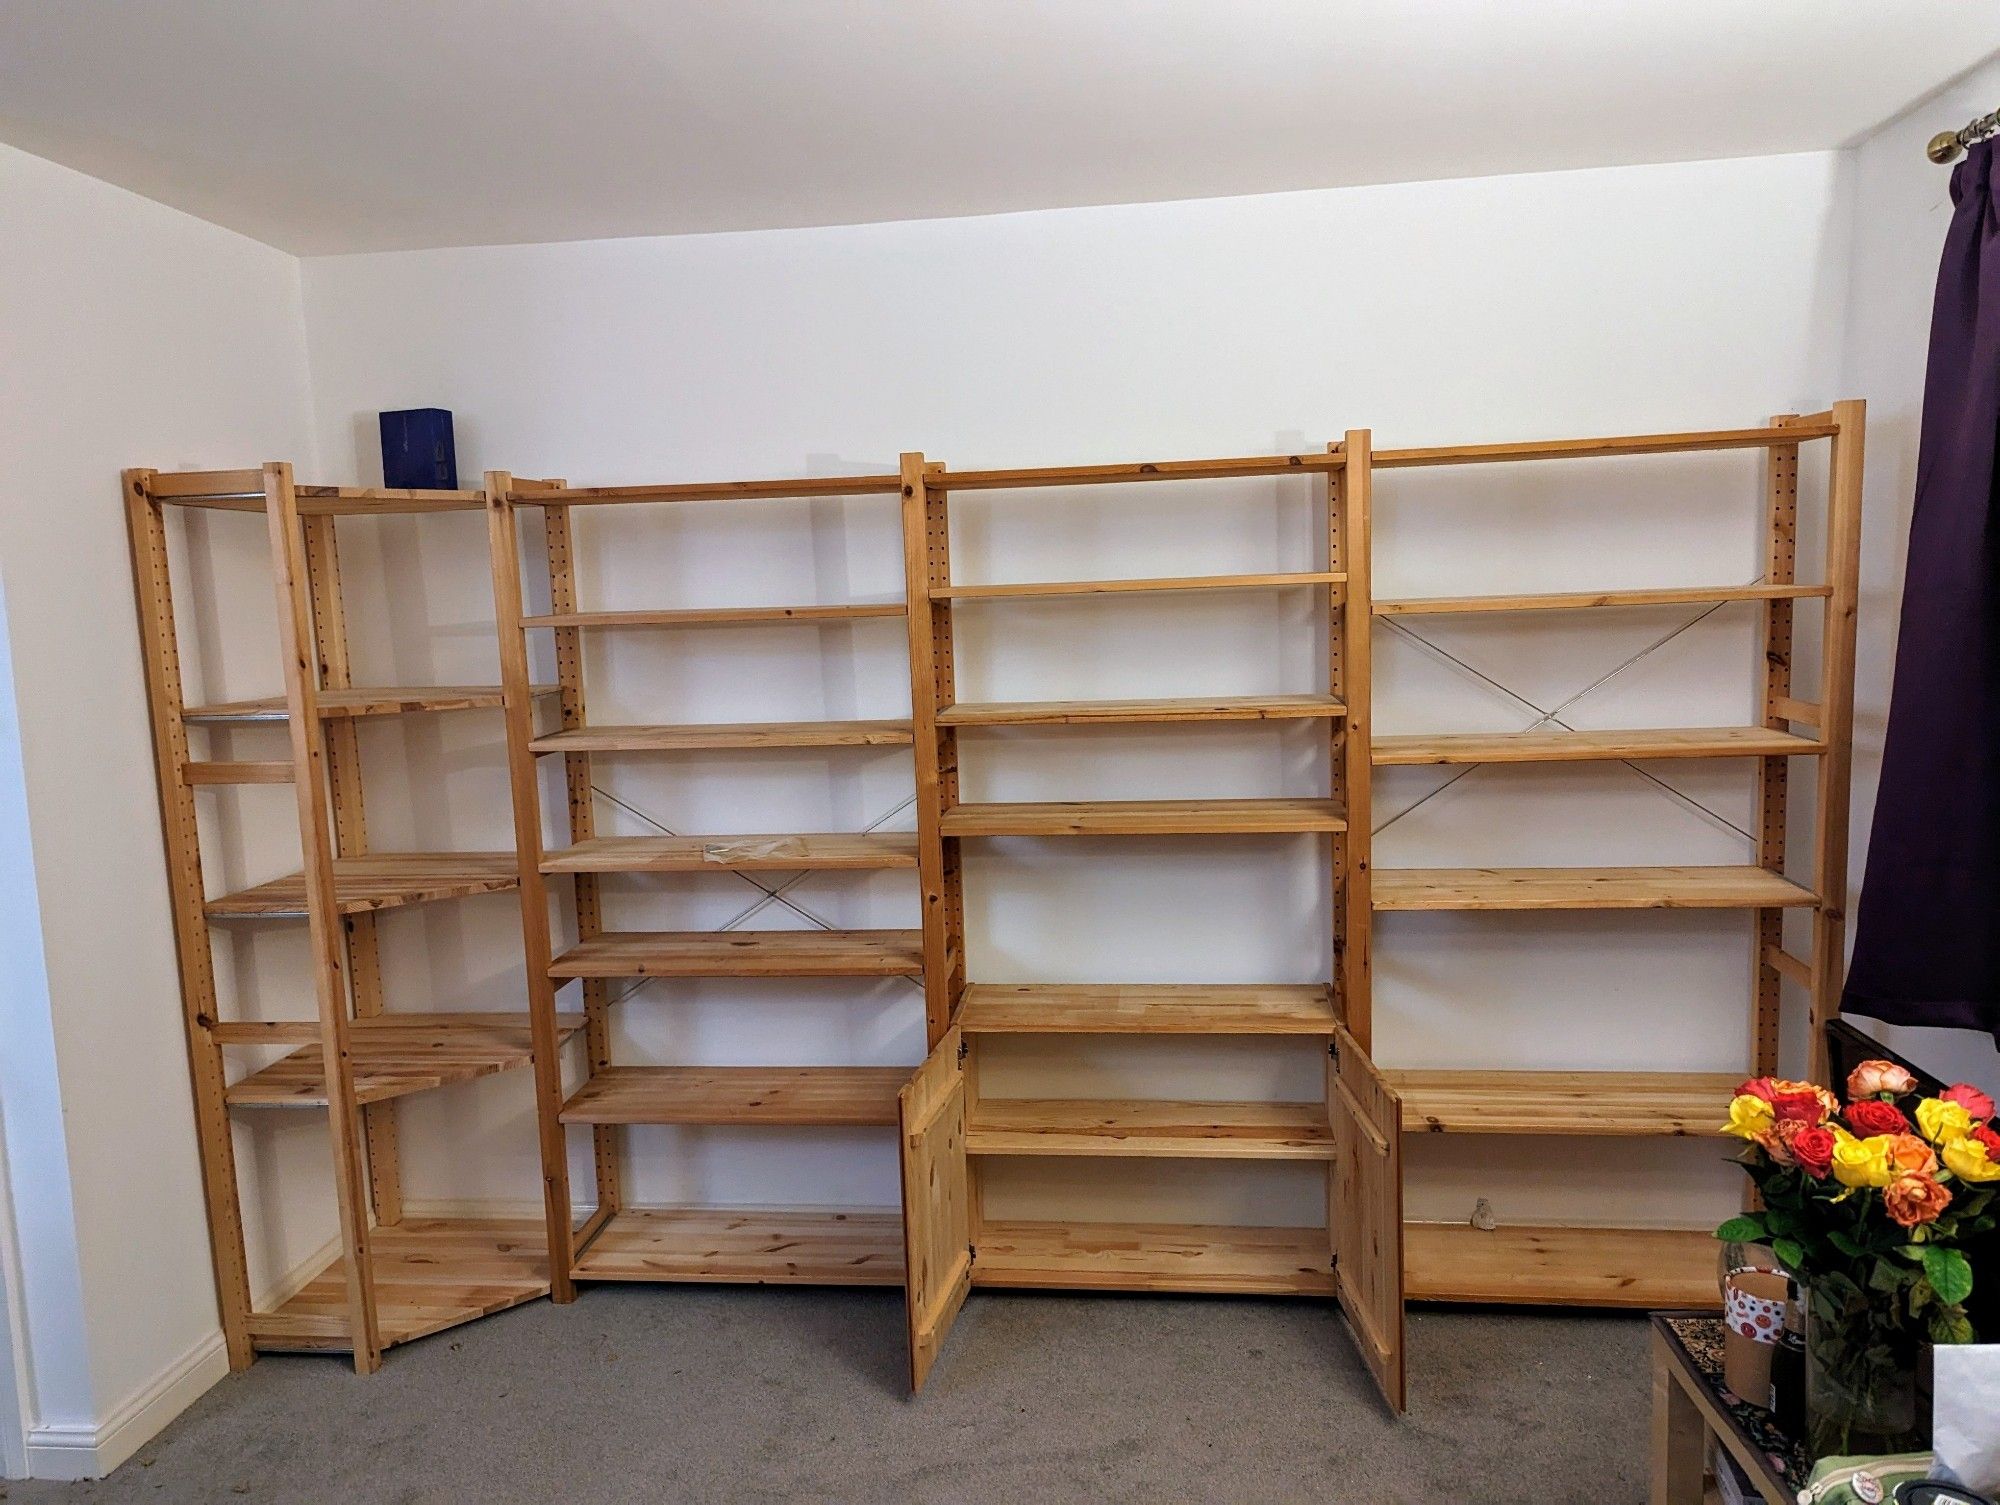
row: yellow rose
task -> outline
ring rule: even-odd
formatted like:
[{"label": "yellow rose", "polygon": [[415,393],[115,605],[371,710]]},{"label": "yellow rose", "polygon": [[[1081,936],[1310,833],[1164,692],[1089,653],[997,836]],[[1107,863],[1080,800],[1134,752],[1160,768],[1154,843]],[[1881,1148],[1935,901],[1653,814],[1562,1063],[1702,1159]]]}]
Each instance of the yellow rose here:
[{"label": "yellow rose", "polygon": [[1946,1168],[1969,1185],[2000,1181],[2000,1162],[1995,1161],[1987,1144],[1978,1139],[1967,1136],[1948,1143],[1940,1151]]},{"label": "yellow rose", "polygon": [[1740,1094],[1732,1099],[1729,1109],[1729,1122],[1723,1126],[1720,1132],[1748,1140],[1756,1138],[1770,1129],[1775,1116],[1772,1104],[1764,1098],[1751,1094]]},{"label": "yellow rose", "polygon": [[1966,1108],[1959,1103],[1934,1097],[1922,1099],[1915,1108],[1917,1122],[1924,1135],[1934,1143],[1940,1145],[1963,1138],[1972,1128],[1972,1119]]},{"label": "yellow rose", "polygon": [[1848,1138],[1837,1143],[1832,1156],[1832,1174],[1840,1183],[1851,1188],[1884,1187],[1891,1181],[1893,1168],[1891,1162],[1892,1136],[1880,1135],[1862,1139]]}]

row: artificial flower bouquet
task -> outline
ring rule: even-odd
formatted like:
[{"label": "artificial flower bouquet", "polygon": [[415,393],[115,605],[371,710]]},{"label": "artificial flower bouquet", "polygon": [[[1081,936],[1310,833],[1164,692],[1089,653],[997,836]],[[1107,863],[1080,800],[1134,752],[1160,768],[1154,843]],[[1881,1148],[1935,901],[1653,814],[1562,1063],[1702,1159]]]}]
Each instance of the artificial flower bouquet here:
[{"label": "artificial flower bouquet", "polygon": [[1915,1377],[1921,1341],[1957,1344],[1976,1340],[1966,1307],[1975,1279],[1968,1253],[2000,1220],[2000,1132],[1993,1127],[1995,1104],[1988,1095],[1964,1083],[1922,1098],[1910,1073],[1891,1062],[1865,1061],[1848,1076],[1846,1105],[1825,1087],[1765,1077],[1746,1082],[1736,1091],[1723,1132],[1746,1142],[1738,1158],[1758,1188],[1763,1210],[1731,1218],[1716,1231],[1719,1239],[1766,1244],[1807,1295],[1808,1405],[1816,1451],[1895,1451],[1916,1436]]}]

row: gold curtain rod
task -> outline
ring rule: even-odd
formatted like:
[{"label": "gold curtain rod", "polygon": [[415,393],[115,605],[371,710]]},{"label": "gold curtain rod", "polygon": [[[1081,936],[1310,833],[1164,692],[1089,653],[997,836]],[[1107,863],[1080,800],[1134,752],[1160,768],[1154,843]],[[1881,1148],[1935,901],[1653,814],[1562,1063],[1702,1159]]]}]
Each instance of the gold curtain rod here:
[{"label": "gold curtain rod", "polygon": [[1942,132],[1930,139],[1926,149],[1928,157],[1932,162],[1942,165],[1955,161],[1965,149],[2000,132],[2000,110],[1974,119],[1963,128],[1954,132]]}]

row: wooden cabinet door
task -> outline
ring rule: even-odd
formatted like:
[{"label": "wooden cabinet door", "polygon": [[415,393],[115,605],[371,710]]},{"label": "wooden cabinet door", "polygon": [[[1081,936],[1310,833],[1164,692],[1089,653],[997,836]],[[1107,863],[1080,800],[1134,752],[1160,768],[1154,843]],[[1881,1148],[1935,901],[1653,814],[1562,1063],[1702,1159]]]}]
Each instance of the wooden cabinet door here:
[{"label": "wooden cabinet door", "polygon": [[911,1392],[919,1391],[969,1290],[971,1263],[968,1168],[965,1143],[966,1083],[961,1059],[960,1030],[953,1026],[899,1094],[899,1108]]},{"label": "wooden cabinet door", "polygon": [[1337,1154],[1329,1175],[1329,1233],[1333,1248],[1337,1294],[1363,1358],[1391,1409],[1401,1414],[1406,1404],[1401,1123],[1401,1100],[1345,1026],[1337,1026],[1327,1072],[1327,1098]]}]

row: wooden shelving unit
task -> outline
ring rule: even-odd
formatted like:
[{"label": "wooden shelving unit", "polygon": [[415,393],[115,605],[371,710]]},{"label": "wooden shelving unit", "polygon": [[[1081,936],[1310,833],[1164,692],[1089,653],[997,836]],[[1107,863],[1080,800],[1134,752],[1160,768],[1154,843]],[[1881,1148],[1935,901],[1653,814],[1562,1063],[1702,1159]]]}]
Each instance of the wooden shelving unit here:
[{"label": "wooden shelving unit", "polygon": [[[1385,1395],[1400,1409],[1403,1395],[1399,1148],[1403,1110],[1369,1061],[1365,977],[1371,911],[1366,884],[1368,831],[1346,817],[1368,803],[1368,433],[1354,430],[1323,454],[1129,465],[954,473],[910,453],[902,461],[920,809],[918,862],[924,890],[923,958],[928,996],[949,1002],[954,1024],[902,1096],[913,1383],[920,1386],[971,1286],[1338,1295]],[[1282,987],[1181,984],[968,984],[960,842],[989,836],[1146,838],[1209,835],[1326,836],[1335,976]],[[960,603],[1079,597],[1113,600],[1151,592],[1304,590],[1325,603],[1328,679],[1323,693],[1233,697],[979,703],[956,694],[954,608]],[[1321,567],[1273,574],[968,585],[951,577],[949,498],[958,491],[1286,475],[1315,477],[1323,504],[1326,545]],[[1256,721],[1323,727],[1331,786],[1324,797],[987,803],[960,800],[961,737],[1020,727],[1089,728]],[[1300,1160],[1326,1166],[1328,1218],[1319,1227],[1279,1228],[987,1220],[980,1169],[993,1158]],[[1310,1103],[993,1097],[979,1090],[981,1047],[997,1037],[1090,1034],[1169,1037],[1185,1043],[1231,1035],[1295,1037],[1327,1062],[1325,1094]]]},{"label": "wooden shelving unit", "polygon": [[[1748,913],[1754,971],[1744,1073],[1392,1071],[1407,1131],[1474,1135],[1652,1136],[1708,1133],[1721,1100],[1742,1076],[1777,1070],[1781,989],[1790,980],[1807,993],[1816,1076],[1827,1022],[1837,1011],[1841,983],[1864,419],[1862,402],[1840,402],[1825,414],[1780,416],[1763,428],[1518,445],[1479,445],[1381,452],[1377,469],[1736,450],[1761,450],[1766,458],[1764,571],[1748,585],[1378,601],[1375,615],[1564,611],[1759,601],[1762,678],[1752,726],[1377,737],[1371,755],[1377,765],[1543,763],[1694,758],[1755,760],[1755,849],[1748,865],[1587,868],[1378,869],[1372,883],[1376,911],[1489,911],[1739,909]],[[1713,1240],[1702,1230],[1587,1226],[1499,1228],[1416,1224],[1407,1231],[1409,1295],[1419,1299],[1645,1306],[1708,1306],[1715,1301]],[[1796,580],[1799,446],[1819,439],[1830,442],[1823,578],[1818,584]],[[1786,877],[1790,759],[1813,757],[1817,770],[1809,877]],[[1802,602],[1825,609],[1816,699],[1795,697],[1792,667],[1794,611]],[[1810,956],[1785,950],[1782,917],[1796,907],[1813,913]]]},{"label": "wooden shelving unit", "polygon": [[[206,1202],[223,1332],[232,1368],[244,1368],[262,1350],[347,1351],[361,1373],[380,1366],[382,1349],[547,1293],[547,1246],[539,1226],[501,1219],[420,1219],[404,1217],[394,1099],[530,1065],[526,1013],[387,1013],[374,915],[385,909],[512,889],[517,883],[513,853],[379,853],[368,847],[357,718],[499,708],[499,685],[363,686],[352,682],[334,519],[481,510],[482,494],[300,486],[285,463],[237,471],[171,473],[131,469],[124,478]],[[283,693],[254,699],[189,705],[183,681],[169,560],[168,506],[264,514],[275,589]],[[305,1108],[325,1115],[331,1142],[340,1248],[337,1258],[274,1311],[253,1307],[237,1179],[231,1113]],[[199,792],[262,784],[293,786],[303,861],[299,872],[216,897],[206,894],[197,815]],[[211,952],[211,924],[305,920],[311,939],[317,1017],[311,1021],[222,1020]],[[251,760],[195,756],[189,730],[252,737],[288,734],[282,753]],[[231,1078],[230,1049],[289,1046],[288,1054]],[[559,1034],[575,1030],[578,1019],[551,1021]]]},{"label": "wooden shelving unit", "polygon": [[[612,981],[685,978],[924,978],[925,952],[920,930],[606,931],[599,883],[604,874],[917,870],[922,843],[912,832],[782,832],[602,837],[595,831],[595,755],[913,747],[917,737],[911,719],[617,726],[592,724],[586,712],[586,645],[597,632],[647,630],[668,633],[789,623],[828,625],[908,616],[903,601],[599,611],[579,607],[571,516],[581,506],[742,502],[810,497],[897,497],[898,475],[757,482],[580,488],[488,475],[490,541],[509,735],[511,780],[530,990],[552,1295],[570,1301],[578,1280],[901,1285],[905,1276],[903,1210],[651,1208],[626,1205],[619,1133],[627,1126],[671,1124],[765,1129],[894,1128],[908,1068],[843,1066],[686,1066],[614,1064],[609,1025]],[[538,736],[531,715],[530,634],[552,635],[561,722]],[[567,797],[567,844],[546,848],[537,764],[541,756],[561,757]],[[583,1075],[565,1087],[557,993],[575,981],[582,993]],[[522,513],[538,519],[549,610],[530,615],[523,609]],[[580,1219],[570,1185],[566,1135],[571,1126],[590,1129],[594,1153],[593,1209]],[[573,943],[558,947],[551,933],[549,879],[566,876]],[[944,1031],[941,997],[926,1010],[926,1039],[934,1043]]]}]

